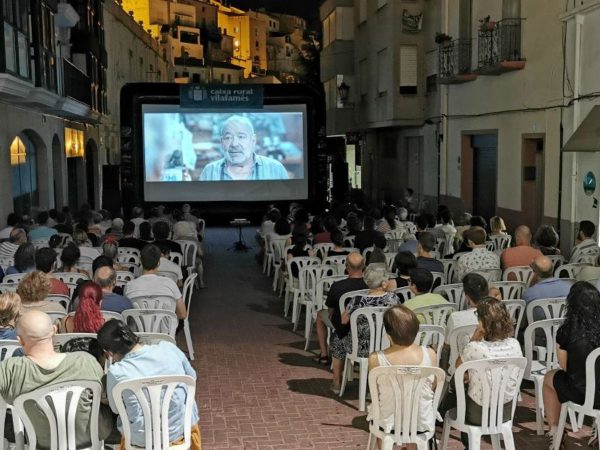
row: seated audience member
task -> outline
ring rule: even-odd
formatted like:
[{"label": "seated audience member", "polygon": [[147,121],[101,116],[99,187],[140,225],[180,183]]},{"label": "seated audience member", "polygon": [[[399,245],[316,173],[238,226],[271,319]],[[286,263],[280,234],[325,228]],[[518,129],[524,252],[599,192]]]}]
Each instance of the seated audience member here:
[{"label": "seated audience member", "polygon": [[43,272],[48,275],[51,286],[50,294],[57,295],[63,295],[70,296],[70,291],[68,286],[60,280],[52,276],[52,270],[55,264],[57,255],[53,249],[45,247],[35,251],[35,259],[36,269]]},{"label": "seated audience member", "polygon": [[140,250],[148,243],[144,241],[135,237],[134,236],[135,226],[132,221],[128,221],[124,223],[123,230],[123,236],[118,242],[120,247],[134,248]]},{"label": "seated audience member", "polygon": [[116,312],[120,313],[127,309],[133,309],[133,304],[129,299],[118,293],[114,292],[117,279],[116,272],[111,266],[101,266],[96,269],[94,273],[94,281],[99,285],[102,290],[103,296],[101,307],[102,310]]},{"label": "seated audience member", "polygon": [[47,224],[49,217],[48,212],[42,211],[36,216],[37,227],[30,230],[28,236],[30,241],[42,239],[47,239],[54,235],[58,233],[56,229],[49,227]]},{"label": "seated audience member", "polygon": [[419,237],[417,249],[418,254],[417,261],[417,267],[429,270],[431,272],[437,272],[444,273],[444,264],[433,257],[432,253],[436,247],[436,239],[432,233],[428,232],[422,232]]},{"label": "seated audience member", "polygon": [[10,267],[6,270],[6,275],[22,273],[28,273],[34,271],[36,267],[35,260],[35,248],[33,244],[29,243],[21,244],[15,253],[14,258],[14,265]]},{"label": "seated audience member", "polygon": [[113,263],[114,269],[118,271],[124,271],[129,270],[123,266],[118,263],[119,248],[116,240],[114,236],[110,235],[111,236],[107,236],[102,246],[102,255],[110,258]]},{"label": "seated audience member", "polygon": [[107,235],[112,236],[117,240],[121,239],[124,235],[123,234],[123,229],[124,223],[123,219],[117,217],[112,220],[110,230],[107,230]]},{"label": "seated audience member", "polygon": [[166,246],[162,246],[164,247],[159,247],[161,251],[161,256],[158,268],[157,269],[158,272],[171,272],[177,276],[177,286],[181,289],[183,285],[183,274],[180,265],[168,259],[170,254],[169,248]]},{"label": "seated audience member", "polygon": [[48,312],[66,312],[65,308],[59,303],[47,299],[51,289],[51,285],[49,277],[44,273],[40,271],[34,271],[29,273],[22,279],[17,288],[17,293],[21,299],[22,310],[25,311],[33,309]]},{"label": "seated audience member", "polygon": [[0,243],[0,258],[14,258],[16,252],[20,245],[27,243],[27,234],[23,228],[13,228],[9,236],[9,240],[4,242]]},{"label": "seated audience member", "polygon": [[576,262],[582,255],[596,255],[600,253],[600,249],[597,242],[593,238],[595,231],[595,226],[593,222],[585,220],[580,222],[578,232],[569,262],[572,263]]},{"label": "seated audience member", "polygon": [[[483,217],[479,216],[471,216],[469,220],[470,227],[468,228],[475,227],[480,227],[485,231],[487,227],[487,223]],[[468,240],[466,236],[466,229],[463,233],[463,237],[462,241],[459,246],[457,253],[470,252],[473,250],[468,244]],[[487,240],[487,233],[484,241]]]},{"label": "seated audience member", "polygon": [[280,211],[276,208],[272,207],[268,211],[261,225],[259,232],[261,236],[265,236],[270,233],[273,233],[275,224],[281,217]]},{"label": "seated audience member", "polygon": [[488,291],[488,296],[494,298],[498,300],[503,300],[502,295],[502,293],[500,289],[496,287],[490,287]]},{"label": "seated audience member", "polygon": [[7,292],[0,295],[0,340],[17,340],[17,334],[15,328],[16,322],[21,312],[21,300],[19,295],[14,292]]},{"label": "seated audience member", "polygon": [[333,248],[328,251],[327,256],[344,256],[349,254],[348,250],[344,249],[344,236],[342,232],[338,230],[336,230],[331,233],[331,240],[334,246]]},{"label": "seated audience member", "polygon": [[[437,367],[437,357],[435,351],[431,348],[419,345],[414,342],[419,330],[419,322],[417,316],[407,307],[399,305],[390,308],[384,313],[383,320],[385,330],[392,344],[386,349],[372,353],[369,357],[369,371],[377,367],[407,366]],[[417,427],[418,432],[434,432],[436,415],[433,409],[433,398],[432,379],[428,379],[422,389],[419,401],[419,415]],[[394,391],[390,383],[382,381],[379,387],[379,399],[382,422],[393,429],[396,408]]]},{"label": "seated audience member", "polygon": [[502,218],[498,216],[495,216],[490,219],[490,236],[503,236],[507,234],[506,231],[506,226]]},{"label": "seated audience member", "polygon": [[[293,247],[288,249],[286,257],[288,261],[295,257],[301,257],[314,256],[313,250],[308,250],[305,248],[307,245],[307,238],[305,234],[301,233],[295,233],[292,235]],[[299,275],[298,266],[294,263],[291,268],[292,276],[297,279]]]},{"label": "seated audience member", "polygon": [[80,256],[84,256],[92,259],[93,260],[101,254],[97,248],[93,248],[90,240],[88,234],[85,230],[81,229],[76,229],[73,234],[73,244],[80,249],[79,250]]},{"label": "seated audience member", "polygon": [[141,262],[143,270],[143,274],[139,277],[127,283],[124,294],[128,298],[133,300],[138,297],[149,296],[166,296],[171,297],[176,300],[175,305],[175,311],[179,319],[184,319],[186,315],[186,308],[180,291],[175,282],[166,277],[159,276],[156,274],[160,260],[161,252],[158,246],[151,244],[144,247],[141,253]]},{"label": "seated audience member", "polygon": [[463,233],[470,228],[470,221],[472,217],[470,213],[464,211],[457,220],[455,227],[456,228],[455,243],[460,243],[463,239]]},{"label": "seated audience member", "polygon": [[534,247],[538,248],[543,255],[551,256],[552,255],[560,255],[561,253],[558,247],[559,241],[559,237],[557,233],[553,226],[547,225],[541,225],[536,231],[534,235],[533,242]]},{"label": "seated audience member", "polygon": [[[522,353],[519,342],[513,336],[514,332],[512,319],[503,302],[486,296],[478,302],[476,312],[478,320],[478,326],[470,341],[464,348],[456,363],[456,369],[464,362],[494,358],[521,357]],[[451,379],[447,392],[440,404],[440,412],[443,418],[446,411],[456,407],[456,398],[455,383],[464,382],[468,385],[466,400],[466,422],[476,426],[481,425],[482,418],[483,390],[482,385],[490,381],[480,379],[477,373],[469,373],[468,380],[461,380]],[[519,387],[514,379],[508,382],[504,398],[503,419],[507,420],[512,414],[512,401],[519,392]]]},{"label": "seated audience member", "polygon": [[[448,360],[450,345],[449,337],[453,330],[459,327],[470,325],[477,325],[478,321],[476,313],[477,306],[480,300],[489,296],[489,290],[487,280],[481,275],[474,273],[470,273],[465,275],[462,281],[467,310],[453,312],[449,317],[446,325],[443,363],[442,367],[446,368]],[[450,373],[453,373],[454,368],[451,368]]]},{"label": "seated audience member", "polygon": [[7,226],[1,230],[0,231],[0,240],[8,240],[12,231],[18,224],[20,220],[19,216],[15,213],[13,212],[7,215]]},{"label": "seated audience member", "polygon": [[283,217],[282,217],[276,221],[274,227],[274,231],[275,235],[280,237],[283,236],[289,236],[291,232],[291,227],[289,222]]},{"label": "seated audience member", "polygon": [[389,206],[384,209],[382,220],[379,223],[376,230],[384,234],[388,233],[392,231],[401,229],[401,224],[397,221],[395,208]]},{"label": "seated audience member", "polygon": [[599,278],[600,280],[600,254],[596,259],[594,266],[586,266],[582,267],[580,271],[577,273],[576,278],[577,281],[584,281],[593,282],[594,285]]},{"label": "seated audience member", "polygon": [[384,235],[380,232],[375,230],[375,219],[371,216],[365,216],[364,221],[364,230],[358,233],[355,238],[355,246],[362,253],[366,248],[374,246],[375,239],[378,237],[382,237],[385,239]]},{"label": "seated audience member", "polygon": [[104,318],[101,312],[101,306],[103,302],[103,292],[99,285],[93,282],[90,281],[82,283],[79,289],[78,299],[79,298],[78,304],[74,315],[69,315],[63,318],[60,323],[59,329],[61,333],[97,333],[104,323]]},{"label": "seated audience member", "polygon": [[315,216],[312,221],[310,229],[313,236],[313,242],[316,244],[323,243],[327,243],[331,242],[331,237],[330,232],[327,231],[324,226],[323,220],[321,216]]},{"label": "seated audience member", "polygon": [[[333,362],[333,383],[331,388],[334,393],[339,393],[341,382],[342,371],[346,354],[352,351],[352,338],[350,330],[350,315],[355,311],[361,308],[371,306],[393,306],[399,304],[399,298],[394,294],[395,282],[388,280],[388,273],[385,264],[372,264],[365,269],[363,279],[369,290],[368,295],[356,299],[348,304],[340,319],[340,325],[335,327],[335,331],[331,336],[330,345]],[[357,323],[358,357],[368,357],[369,337],[369,325],[363,316]]]},{"label": "seated audience member", "polygon": [[[404,306],[412,310],[419,308],[447,303],[447,300],[442,296],[431,292],[434,280],[432,275],[429,270],[418,267],[410,271],[410,282],[409,287],[415,296],[404,303]],[[420,322],[425,322],[425,317],[419,317]]]},{"label": "seated audience member", "polygon": [[373,244],[373,250],[367,256],[367,265],[371,264],[380,263],[386,264],[387,260],[385,254],[385,248],[387,245],[387,241],[383,235],[376,237]]},{"label": "seated audience member", "polygon": [[320,350],[320,355],[316,362],[327,366],[330,362],[327,347],[327,326],[332,330],[341,328],[341,313],[339,309],[339,299],[346,293],[358,290],[367,289],[363,276],[364,263],[362,255],[355,252],[348,255],[346,259],[346,271],[349,276],[345,279],[334,282],[329,289],[325,303],[326,308],[318,312],[316,320],[316,326]]},{"label": "seated audience member", "polygon": [[434,227],[443,230],[445,237],[445,241],[444,254],[439,256],[443,257],[447,254],[454,254],[454,248],[453,244],[456,233],[456,229],[454,226],[452,219],[452,215],[449,209],[447,207],[440,211],[438,224]]},{"label": "seated audience member", "polygon": [[134,225],[135,229],[133,235],[137,238],[141,238],[139,226],[143,223],[148,223],[144,217],[144,212],[142,208],[137,206],[132,209],[131,216],[131,221]]},{"label": "seated audience member", "polygon": [[73,243],[69,243],[63,250],[60,256],[60,258],[62,265],[57,271],[60,272],[70,272],[79,273],[83,275],[89,276],[88,271],[76,267],[80,257],[80,248]]},{"label": "seated audience member", "polygon": [[156,245],[160,248],[166,246],[172,254],[174,252],[182,253],[182,250],[180,244],[168,239],[169,233],[170,231],[168,223],[163,221],[158,221],[152,226],[152,231],[155,240],[154,243]]},{"label": "seated audience member", "polygon": [[346,236],[349,237],[355,236],[360,232],[362,228],[362,224],[361,221],[355,213],[349,213],[347,217],[347,232]]},{"label": "seated audience member", "polygon": [[542,256],[542,252],[530,246],[532,237],[530,229],[526,226],[522,225],[515,230],[514,240],[515,246],[504,250],[501,255],[502,268],[504,269],[517,266],[528,266],[537,256]]},{"label": "seated audience member", "polygon": [[403,234],[403,243],[398,247],[398,252],[410,252],[415,258],[418,254],[418,241],[415,235],[408,232]]},{"label": "seated audience member", "polygon": [[[4,400],[12,404],[18,396],[49,385],[68,382],[89,381],[101,382],[104,375],[102,368],[92,356],[85,352],[57,353],[54,348],[53,341],[55,330],[50,317],[42,311],[26,311],[17,321],[17,335],[27,357],[5,359],[0,365],[0,394]],[[75,419],[75,443],[78,448],[90,447],[90,426],[92,414],[91,407],[92,403],[90,397],[83,395],[78,404]],[[50,448],[50,430],[47,418],[38,408],[26,406],[29,417],[36,431],[38,448]],[[108,406],[100,404],[98,431],[99,439],[104,440],[108,438],[114,425],[113,416]]]},{"label": "seated audience member", "polygon": [[72,225],[68,222],[68,218],[66,214],[62,211],[57,211],[56,224],[54,227],[58,233],[62,233],[71,235],[73,233],[73,229]]},{"label": "seated audience member", "polygon": [[152,231],[152,227],[150,223],[147,221],[145,221],[139,224],[139,238],[142,240],[147,243],[153,241]]},{"label": "seated audience member", "polygon": [[[169,342],[163,341],[153,345],[144,345],[139,342],[139,338],[126,324],[114,319],[107,322],[98,333],[98,341],[100,346],[113,361],[108,370],[106,379],[108,402],[114,413],[118,413],[113,395],[113,390],[116,384],[120,382],[143,377],[173,375],[187,375],[196,379],[196,374],[184,354],[176,346]],[[118,430],[123,432],[122,420],[130,420],[131,444],[141,448],[145,447],[145,429],[144,416],[139,412],[139,404],[132,393],[124,392],[123,401],[128,412],[128,417],[119,417],[117,423]],[[169,432],[169,442],[173,443],[181,439],[184,432],[184,406],[188,394],[182,385],[174,390],[168,414]],[[197,423],[199,419],[197,406],[194,401],[192,413],[192,437],[191,450],[200,450],[200,431]]]},{"label": "seated audience member", "polygon": [[405,287],[409,286],[410,282],[410,272],[417,267],[417,261],[413,253],[405,251],[399,251],[394,258],[394,262],[392,268],[392,272],[394,272],[398,275],[396,279],[397,287]]},{"label": "seated audience member", "polygon": [[[589,354],[600,346],[600,323],[597,319],[600,315],[600,296],[598,290],[587,282],[576,282],[567,297],[567,306],[564,322],[558,330],[556,337],[556,350],[559,369],[551,370],[547,372],[544,378],[543,397],[546,419],[550,428],[549,435],[553,437],[556,432],[562,403],[570,401],[580,404],[584,404],[586,391],[586,359]],[[597,403],[600,390],[600,378],[596,376],[596,385],[594,390]]]},{"label": "seated audience member", "polygon": [[493,252],[487,250],[485,242],[486,236],[485,230],[480,227],[471,227],[465,234],[465,238],[471,251],[459,257],[456,266],[456,276],[461,281],[467,273],[473,272],[482,269],[500,269],[500,258]]}]

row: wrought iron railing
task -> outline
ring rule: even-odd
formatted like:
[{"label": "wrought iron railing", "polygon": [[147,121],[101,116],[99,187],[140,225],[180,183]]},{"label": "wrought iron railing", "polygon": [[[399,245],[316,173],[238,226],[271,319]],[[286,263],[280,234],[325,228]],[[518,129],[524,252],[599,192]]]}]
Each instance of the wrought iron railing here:
[{"label": "wrought iron railing", "polygon": [[461,74],[471,73],[471,41],[468,39],[456,39],[448,45],[440,45],[438,56],[438,77],[441,79],[454,77]]},{"label": "wrought iron railing", "polygon": [[489,30],[480,30],[478,37],[478,68],[480,69],[496,65],[503,61],[518,61],[522,60],[521,47],[521,31],[523,18],[511,18],[498,21],[494,27]]}]

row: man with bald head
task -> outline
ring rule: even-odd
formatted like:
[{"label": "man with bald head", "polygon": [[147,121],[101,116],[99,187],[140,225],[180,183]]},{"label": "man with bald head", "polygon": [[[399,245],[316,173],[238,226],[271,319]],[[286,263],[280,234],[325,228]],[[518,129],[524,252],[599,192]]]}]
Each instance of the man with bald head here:
[{"label": "man with bald head", "polygon": [[[46,313],[36,310],[29,310],[21,315],[17,323],[17,336],[26,356],[7,358],[0,363],[0,394],[5,401],[10,404],[20,395],[48,385],[66,382],[93,381],[100,383],[103,375],[102,367],[92,356],[85,352],[57,353],[54,348],[52,339],[56,331],[51,319]],[[91,397],[84,395],[79,402],[75,423],[76,444],[78,448],[90,446],[90,438]],[[49,438],[50,434],[48,422],[37,407],[27,408],[29,416],[36,430],[39,448],[50,448]],[[103,440],[109,436],[114,424],[113,416],[109,408],[101,407],[99,419],[99,438]]]},{"label": "man with bald head", "polygon": [[102,310],[120,313],[125,310],[133,308],[132,302],[128,298],[113,292],[116,285],[116,272],[111,266],[104,266],[97,269],[94,274],[94,280],[101,288],[103,293],[103,297],[101,305]]},{"label": "man with bald head", "polygon": [[530,230],[526,225],[521,225],[515,230],[514,237],[515,247],[509,248],[503,251],[501,257],[502,268],[505,269],[510,267],[523,266],[529,266],[536,257],[543,256],[540,250],[531,247],[531,243],[532,235]]},{"label": "man with bald head", "polygon": [[553,262],[546,256],[541,255],[535,258],[530,265],[534,273],[530,287],[523,293],[523,299],[528,303],[534,300],[548,298],[567,297],[573,283],[553,276]]},{"label": "man with bald head", "polygon": [[347,256],[345,266],[348,278],[334,282],[330,287],[325,304],[327,308],[318,312],[316,322],[317,334],[319,339],[320,355],[317,361],[320,364],[327,365],[330,363],[327,345],[327,326],[333,331],[341,326],[341,314],[339,308],[339,299],[346,293],[357,290],[368,289],[363,279],[364,261],[362,255],[356,251]]},{"label": "man with bald head", "polygon": [[212,162],[205,166],[200,176],[200,181],[249,180],[275,180],[288,179],[288,173],[284,166],[277,160],[256,154],[256,145],[257,141],[253,124],[247,117],[235,114],[224,121],[221,128],[221,141],[223,158]]}]

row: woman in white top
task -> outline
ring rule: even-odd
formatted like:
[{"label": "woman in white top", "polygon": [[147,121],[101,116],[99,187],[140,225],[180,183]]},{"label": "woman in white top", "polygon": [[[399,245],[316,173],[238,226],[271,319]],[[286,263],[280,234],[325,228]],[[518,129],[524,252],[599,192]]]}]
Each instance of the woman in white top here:
[{"label": "woman in white top", "polygon": [[[419,330],[419,321],[414,312],[404,306],[399,305],[386,310],[383,319],[385,329],[392,344],[385,350],[372,353],[369,357],[369,370],[381,366],[385,367],[401,365],[436,367],[437,358],[434,349],[417,345],[414,341]],[[423,389],[420,401],[419,420],[418,428],[420,432],[433,432],[435,428],[435,420],[436,416],[433,410],[433,380],[429,380],[428,385]],[[380,405],[381,415],[389,432],[394,425],[395,398],[391,384],[380,384],[379,389],[380,397],[379,401]]]}]

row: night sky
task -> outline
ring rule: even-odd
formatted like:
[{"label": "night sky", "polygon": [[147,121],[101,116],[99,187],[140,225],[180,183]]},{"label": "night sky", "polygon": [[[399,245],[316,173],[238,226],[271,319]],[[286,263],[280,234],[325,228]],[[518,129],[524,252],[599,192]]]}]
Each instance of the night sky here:
[{"label": "night sky", "polygon": [[246,10],[250,8],[256,10],[260,8],[264,8],[269,12],[276,12],[297,15],[305,18],[313,27],[317,25],[319,21],[318,12],[318,0],[231,0],[231,4]]}]

